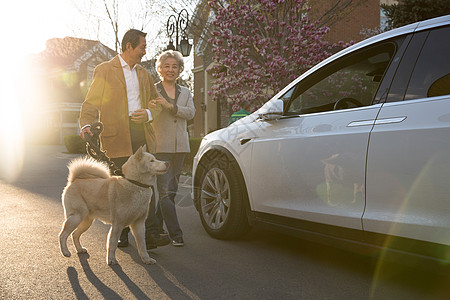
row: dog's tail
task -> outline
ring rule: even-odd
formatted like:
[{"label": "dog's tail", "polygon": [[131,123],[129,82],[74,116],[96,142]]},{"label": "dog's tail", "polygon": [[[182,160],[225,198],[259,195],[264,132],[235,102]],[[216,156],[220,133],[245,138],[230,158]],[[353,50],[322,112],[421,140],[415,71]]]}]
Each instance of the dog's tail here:
[{"label": "dog's tail", "polygon": [[100,162],[88,157],[80,157],[82,158],[77,158],[71,161],[68,166],[69,169],[68,182],[71,183],[76,179],[101,178],[107,178],[111,177],[109,169],[107,164]]}]

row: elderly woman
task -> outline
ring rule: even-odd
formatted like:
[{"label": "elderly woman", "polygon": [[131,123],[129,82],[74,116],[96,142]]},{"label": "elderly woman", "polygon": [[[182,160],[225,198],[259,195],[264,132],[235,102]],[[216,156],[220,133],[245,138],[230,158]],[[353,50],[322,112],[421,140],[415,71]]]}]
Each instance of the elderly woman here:
[{"label": "elderly woman", "polygon": [[184,68],[183,56],[178,52],[169,50],[162,53],[158,58],[156,62],[156,69],[159,74],[161,81],[155,84],[159,96],[156,101],[163,107],[163,110],[157,118],[152,122],[156,137],[156,155],[157,159],[170,162],[170,166],[169,170],[166,174],[158,176],[157,181],[157,186],[159,195],[159,199],[157,207],[157,220],[162,230],[164,221],[173,245],[179,247],[184,245],[183,234],[178,221],[174,200],[178,189],[178,184],[185,156],[190,151],[188,134],[187,129],[187,120],[191,120],[194,117],[195,109],[192,96],[189,89],[181,86],[175,82]]}]

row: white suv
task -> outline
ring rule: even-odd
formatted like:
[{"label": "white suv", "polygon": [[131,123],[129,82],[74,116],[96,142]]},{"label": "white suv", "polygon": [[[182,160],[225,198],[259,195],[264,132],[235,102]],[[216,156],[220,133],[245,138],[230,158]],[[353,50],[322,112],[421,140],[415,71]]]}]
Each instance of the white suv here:
[{"label": "white suv", "polygon": [[318,241],[387,250],[393,253],[407,252],[438,259],[448,265],[450,260],[450,15],[416,23],[378,35],[347,48],[320,63],[288,85],[257,111],[225,128],[209,134],[204,138],[194,160],[193,173],[193,198],[205,230],[214,238],[229,239],[245,234],[251,226],[258,223]]}]

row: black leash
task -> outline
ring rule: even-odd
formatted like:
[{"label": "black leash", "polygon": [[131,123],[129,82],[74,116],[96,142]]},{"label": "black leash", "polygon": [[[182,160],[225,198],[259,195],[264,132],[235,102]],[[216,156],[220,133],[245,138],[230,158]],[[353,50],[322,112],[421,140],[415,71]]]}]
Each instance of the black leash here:
[{"label": "black leash", "polygon": [[103,162],[106,162],[108,166],[113,173],[118,176],[124,176],[120,168],[116,166],[114,162],[105,154],[105,152],[100,149],[100,141],[99,136],[103,130],[103,124],[100,122],[95,122],[91,127],[91,132],[93,133],[93,137],[88,134],[84,134],[86,142],[87,140],[86,146],[86,150],[89,156],[90,156],[96,160]]},{"label": "black leash", "polygon": [[107,156],[105,152],[101,150],[100,143],[99,135],[103,130],[103,124],[100,122],[95,122],[91,127],[91,132],[93,133],[93,137],[88,134],[85,134],[86,146],[86,150],[89,156],[90,156],[94,159],[102,162],[106,162],[108,166],[112,171],[115,175],[123,177],[132,183],[138,186],[145,188],[150,188],[150,186],[131,179],[126,178],[119,167],[117,167],[113,161]]}]

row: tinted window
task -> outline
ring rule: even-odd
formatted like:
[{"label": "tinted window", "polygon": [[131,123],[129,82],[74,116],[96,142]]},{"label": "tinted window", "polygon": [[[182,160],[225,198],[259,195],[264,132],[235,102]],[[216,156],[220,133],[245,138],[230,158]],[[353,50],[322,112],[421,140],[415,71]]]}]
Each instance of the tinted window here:
[{"label": "tinted window", "polygon": [[351,98],[351,101],[346,101],[341,108],[347,108],[370,105],[373,100],[382,77],[391,60],[395,47],[391,43],[381,46],[346,57],[339,59],[338,65],[334,64],[323,68],[320,72],[323,76],[319,76],[313,85],[300,92],[295,92],[287,112],[289,114],[302,114],[329,111],[334,109],[334,106],[337,101],[344,98]]},{"label": "tinted window", "polygon": [[450,27],[446,27],[431,31],[426,40],[416,64],[404,99],[406,100],[446,95],[450,94]]},{"label": "tinted window", "polygon": [[411,41],[407,43],[407,51],[403,55],[401,53],[395,57],[394,62],[399,59],[400,65],[396,71],[395,76],[392,81],[392,85],[390,87],[388,96],[386,101],[388,102],[403,101],[408,83],[420,52],[424,43],[428,36],[429,32],[420,32],[415,34]]}]

